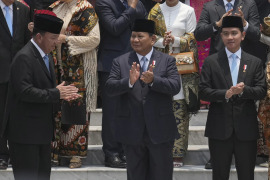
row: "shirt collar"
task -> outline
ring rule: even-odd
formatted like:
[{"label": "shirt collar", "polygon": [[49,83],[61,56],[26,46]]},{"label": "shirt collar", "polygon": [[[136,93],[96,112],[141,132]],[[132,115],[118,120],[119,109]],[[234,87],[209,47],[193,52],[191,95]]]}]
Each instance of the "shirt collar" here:
[{"label": "shirt collar", "polygon": [[36,47],[40,54],[42,58],[46,55],[43,50],[39,47],[33,39],[32,37],[31,41],[35,47]]},{"label": "shirt collar", "polygon": [[[4,8],[6,5],[2,2],[4,1],[0,0],[0,4],[1,8],[3,11],[4,13]],[[13,9],[13,4],[10,4],[12,5],[8,6],[12,11]]]},{"label": "shirt collar", "polygon": [[227,46],[225,49],[228,59],[230,58],[232,54],[235,54],[240,60],[241,58],[241,51],[242,53],[241,46],[239,50],[234,53],[230,52],[227,48]]},{"label": "shirt collar", "polygon": [[[144,56],[149,60],[150,60],[153,52],[153,46],[151,50],[147,55]],[[139,61],[140,61],[143,56],[137,53],[136,53],[138,57]]]},{"label": "shirt collar", "polygon": [[[229,2],[227,0],[223,0],[224,4],[225,8],[227,6],[225,5]],[[235,0],[233,0],[229,3],[233,4],[231,5],[234,6]]]}]

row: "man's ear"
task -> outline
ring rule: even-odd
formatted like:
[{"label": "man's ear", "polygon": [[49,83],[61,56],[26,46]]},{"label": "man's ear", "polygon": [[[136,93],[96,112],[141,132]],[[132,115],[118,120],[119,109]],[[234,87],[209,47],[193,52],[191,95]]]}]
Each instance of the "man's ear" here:
[{"label": "man's ear", "polygon": [[245,39],[246,33],[244,30],[242,33],[242,41]]},{"label": "man's ear", "polygon": [[153,34],[152,37],[153,46],[156,42],[157,38],[155,34]]}]

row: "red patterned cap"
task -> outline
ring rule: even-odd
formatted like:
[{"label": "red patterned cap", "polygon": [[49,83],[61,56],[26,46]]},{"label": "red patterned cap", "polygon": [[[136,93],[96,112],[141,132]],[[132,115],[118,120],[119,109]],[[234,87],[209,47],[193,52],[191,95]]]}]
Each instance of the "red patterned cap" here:
[{"label": "red patterned cap", "polygon": [[63,20],[57,17],[55,13],[51,11],[47,10],[36,10],[34,16],[34,28],[38,28],[37,29],[56,34],[59,34],[62,28],[63,22]]}]

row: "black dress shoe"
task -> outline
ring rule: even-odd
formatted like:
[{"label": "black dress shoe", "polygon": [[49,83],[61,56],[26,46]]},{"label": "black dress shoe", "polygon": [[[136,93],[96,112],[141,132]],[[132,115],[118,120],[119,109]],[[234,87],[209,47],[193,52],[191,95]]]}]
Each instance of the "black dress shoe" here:
[{"label": "black dress shoe", "polygon": [[2,159],[0,159],[0,169],[2,170],[6,170],[8,166],[8,162],[6,160]]},{"label": "black dress shoe", "polygon": [[126,162],[126,155],[122,154],[121,156],[120,154],[120,158],[125,164]]},{"label": "black dress shoe", "polygon": [[119,168],[126,168],[126,163],[125,161],[124,163],[118,155],[115,155],[111,156],[105,156],[105,165],[106,167]]},{"label": "black dress shoe", "polygon": [[205,169],[212,169],[211,158],[205,165]]}]

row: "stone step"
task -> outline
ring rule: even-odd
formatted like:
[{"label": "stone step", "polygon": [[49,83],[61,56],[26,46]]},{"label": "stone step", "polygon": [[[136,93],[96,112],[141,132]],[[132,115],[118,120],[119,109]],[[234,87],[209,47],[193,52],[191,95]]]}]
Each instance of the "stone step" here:
[{"label": "stone step", "polygon": [[[206,122],[207,114],[208,114],[208,110],[199,110],[198,114],[194,115],[193,114],[190,120],[190,126],[205,126]],[[96,111],[91,113],[90,127],[91,126],[101,126],[102,120],[102,109],[96,109]]]},{"label": "stone step", "polygon": [[[205,126],[189,126],[189,145],[208,145],[208,139],[205,137],[204,136]],[[89,132],[88,136],[89,136],[88,140],[88,144],[91,145],[102,145],[101,133],[102,127],[100,126],[89,126]]]},{"label": "stone step", "polygon": [[[102,166],[84,166],[81,168],[75,169],[71,169],[64,167],[60,167],[52,168],[51,176],[51,180],[58,180],[62,179],[67,180],[126,180],[127,178],[126,173],[126,169],[121,169],[109,168]],[[191,165],[189,166],[185,166],[181,168],[174,168],[173,180],[208,180],[212,179],[212,170],[205,170],[203,166],[197,166]],[[256,166],[255,171],[255,180],[266,180],[267,176],[268,168],[264,168]],[[8,168],[7,170],[0,170],[0,180],[14,180],[12,169]],[[236,170],[234,166],[232,166],[229,180],[238,180]]]},{"label": "stone step", "polygon": [[[189,145],[188,147],[188,151],[185,157],[184,162],[185,165],[203,165],[208,161],[210,156],[209,152],[208,145]],[[88,148],[88,154],[86,159],[83,159],[83,164],[88,165],[103,165],[104,163],[104,154],[102,150],[102,146],[100,145],[89,145]]]}]

